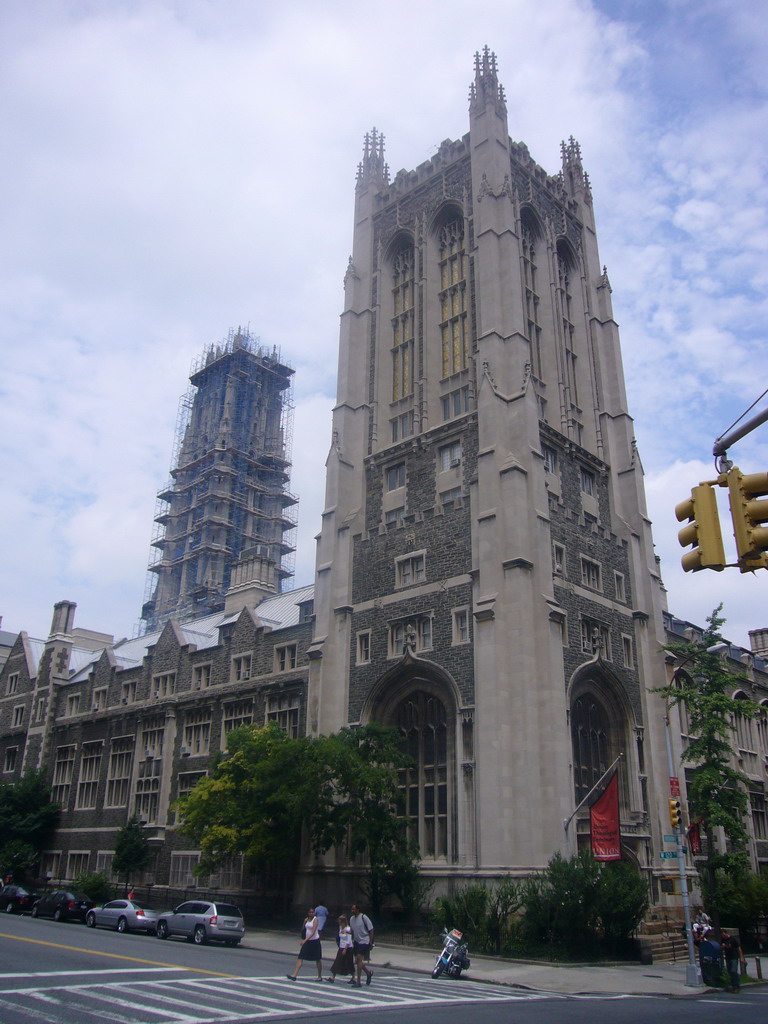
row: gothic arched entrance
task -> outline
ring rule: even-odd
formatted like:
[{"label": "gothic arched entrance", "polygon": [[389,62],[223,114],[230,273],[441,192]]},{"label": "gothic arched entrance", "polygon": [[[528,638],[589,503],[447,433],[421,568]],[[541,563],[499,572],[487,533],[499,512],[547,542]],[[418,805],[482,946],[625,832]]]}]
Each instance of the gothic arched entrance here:
[{"label": "gothic arched entrance", "polygon": [[395,672],[380,680],[369,703],[366,718],[394,728],[399,734],[403,751],[410,755],[413,765],[398,772],[403,811],[408,820],[409,835],[418,842],[422,861],[452,862],[456,857],[456,795],[457,703],[453,684],[438,671],[406,660]]},{"label": "gothic arched entrance", "polygon": [[572,682],[569,713],[571,735],[574,794],[576,806],[584,799],[620,754],[625,755],[619,766],[619,794],[621,807],[627,812],[633,802],[630,796],[629,773],[634,767],[635,758],[630,738],[633,733],[634,716],[621,686],[603,666],[592,665]]}]

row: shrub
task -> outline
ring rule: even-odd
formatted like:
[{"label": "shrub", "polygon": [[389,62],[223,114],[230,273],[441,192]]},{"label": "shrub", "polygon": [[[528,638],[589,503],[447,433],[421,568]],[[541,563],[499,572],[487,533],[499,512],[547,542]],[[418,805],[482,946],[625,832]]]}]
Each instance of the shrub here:
[{"label": "shrub", "polygon": [[529,940],[562,947],[570,953],[597,953],[602,940],[614,954],[620,941],[625,938],[637,927],[647,907],[648,897],[645,881],[630,865],[622,862],[603,864],[594,860],[588,851],[566,860],[559,852],[551,860],[545,871],[526,880],[523,892],[523,903],[525,908],[524,933]]},{"label": "shrub", "polygon": [[648,906],[648,890],[645,881],[631,865],[625,862],[611,862],[603,865],[596,895],[596,916],[604,938],[611,951],[615,952],[619,944],[633,933],[641,921]]},{"label": "shrub", "polygon": [[504,879],[498,886],[490,887],[480,884],[470,885],[457,889],[453,896],[438,897],[435,902],[434,921],[439,928],[458,928],[466,934],[470,942],[470,948],[481,952],[499,954],[511,952],[516,940],[516,914],[521,905],[520,884],[512,879]]},{"label": "shrub", "polygon": [[525,934],[532,939],[553,944],[561,944],[570,949],[586,949],[594,944],[596,920],[595,907],[601,867],[588,853],[584,852],[567,860],[559,853],[555,854],[542,874],[529,879],[524,891],[525,919]]},{"label": "shrub", "polygon": [[81,874],[76,877],[73,882],[73,889],[78,892],[82,893],[96,904],[100,904],[105,902],[111,898],[112,886],[107,876],[102,872],[98,872],[93,874]]}]

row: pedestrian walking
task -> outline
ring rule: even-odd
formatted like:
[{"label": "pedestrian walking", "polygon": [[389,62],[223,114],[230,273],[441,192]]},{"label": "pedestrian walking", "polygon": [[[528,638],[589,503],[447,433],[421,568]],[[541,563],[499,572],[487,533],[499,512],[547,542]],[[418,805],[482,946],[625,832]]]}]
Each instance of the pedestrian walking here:
[{"label": "pedestrian walking", "polygon": [[315,904],[315,915],[318,919],[319,924],[318,931],[318,937],[322,938],[322,934],[326,924],[327,919],[329,915],[328,909],[324,906],[320,904]]},{"label": "pedestrian walking", "polygon": [[335,982],[337,976],[350,977],[354,980],[355,970],[352,933],[346,915],[341,915],[338,919],[337,953],[330,970],[330,975],[326,980],[331,983]]},{"label": "pedestrian walking", "polygon": [[319,936],[319,923],[314,908],[309,908],[302,926],[302,933],[303,939],[294,968],[294,972],[285,976],[290,980],[295,981],[304,961],[316,963],[317,980],[322,981],[322,955],[321,942]]},{"label": "pedestrian walking", "polygon": [[739,936],[731,933],[726,929],[721,929],[721,947],[727,971],[730,977],[731,983],[730,992],[739,994],[741,971],[746,963]]},{"label": "pedestrian walking", "polygon": [[362,973],[366,974],[366,985],[370,985],[374,972],[365,966],[370,959],[370,952],[374,945],[374,929],[371,921],[355,903],[351,908],[349,923],[353,941],[353,951],[355,959],[355,973],[350,983],[361,988]]}]

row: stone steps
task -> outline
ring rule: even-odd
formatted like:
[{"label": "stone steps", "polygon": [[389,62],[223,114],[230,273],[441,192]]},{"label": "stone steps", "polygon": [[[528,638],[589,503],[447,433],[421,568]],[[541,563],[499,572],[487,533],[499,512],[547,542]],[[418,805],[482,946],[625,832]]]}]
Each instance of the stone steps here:
[{"label": "stone steps", "polygon": [[647,936],[647,940],[650,946],[654,963],[663,963],[687,961],[688,957],[687,943],[680,933],[655,934]]}]

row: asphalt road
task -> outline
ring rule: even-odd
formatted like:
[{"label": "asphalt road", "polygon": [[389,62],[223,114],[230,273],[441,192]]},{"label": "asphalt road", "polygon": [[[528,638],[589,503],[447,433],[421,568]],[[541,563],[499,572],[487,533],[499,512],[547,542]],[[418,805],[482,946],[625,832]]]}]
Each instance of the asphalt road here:
[{"label": "asphalt road", "polygon": [[596,1016],[612,1024],[669,1024],[699,1024],[703,1021],[744,1024],[768,1020],[768,989],[745,989],[741,996],[710,995],[676,999],[656,997],[575,997],[461,980],[440,979],[377,968],[370,988],[354,989],[339,980],[334,986],[315,982],[313,965],[307,965],[295,984],[284,977],[294,962],[284,955],[210,945],[199,948],[177,940],[161,942],[152,936],[128,935],[23,917],[3,916],[0,920],[0,1024],[248,1024],[268,1020],[292,1021],[320,1016],[330,1024],[443,1024],[455,1018],[458,1024],[524,1024],[529,1021],[550,1024],[594,1024]]}]

